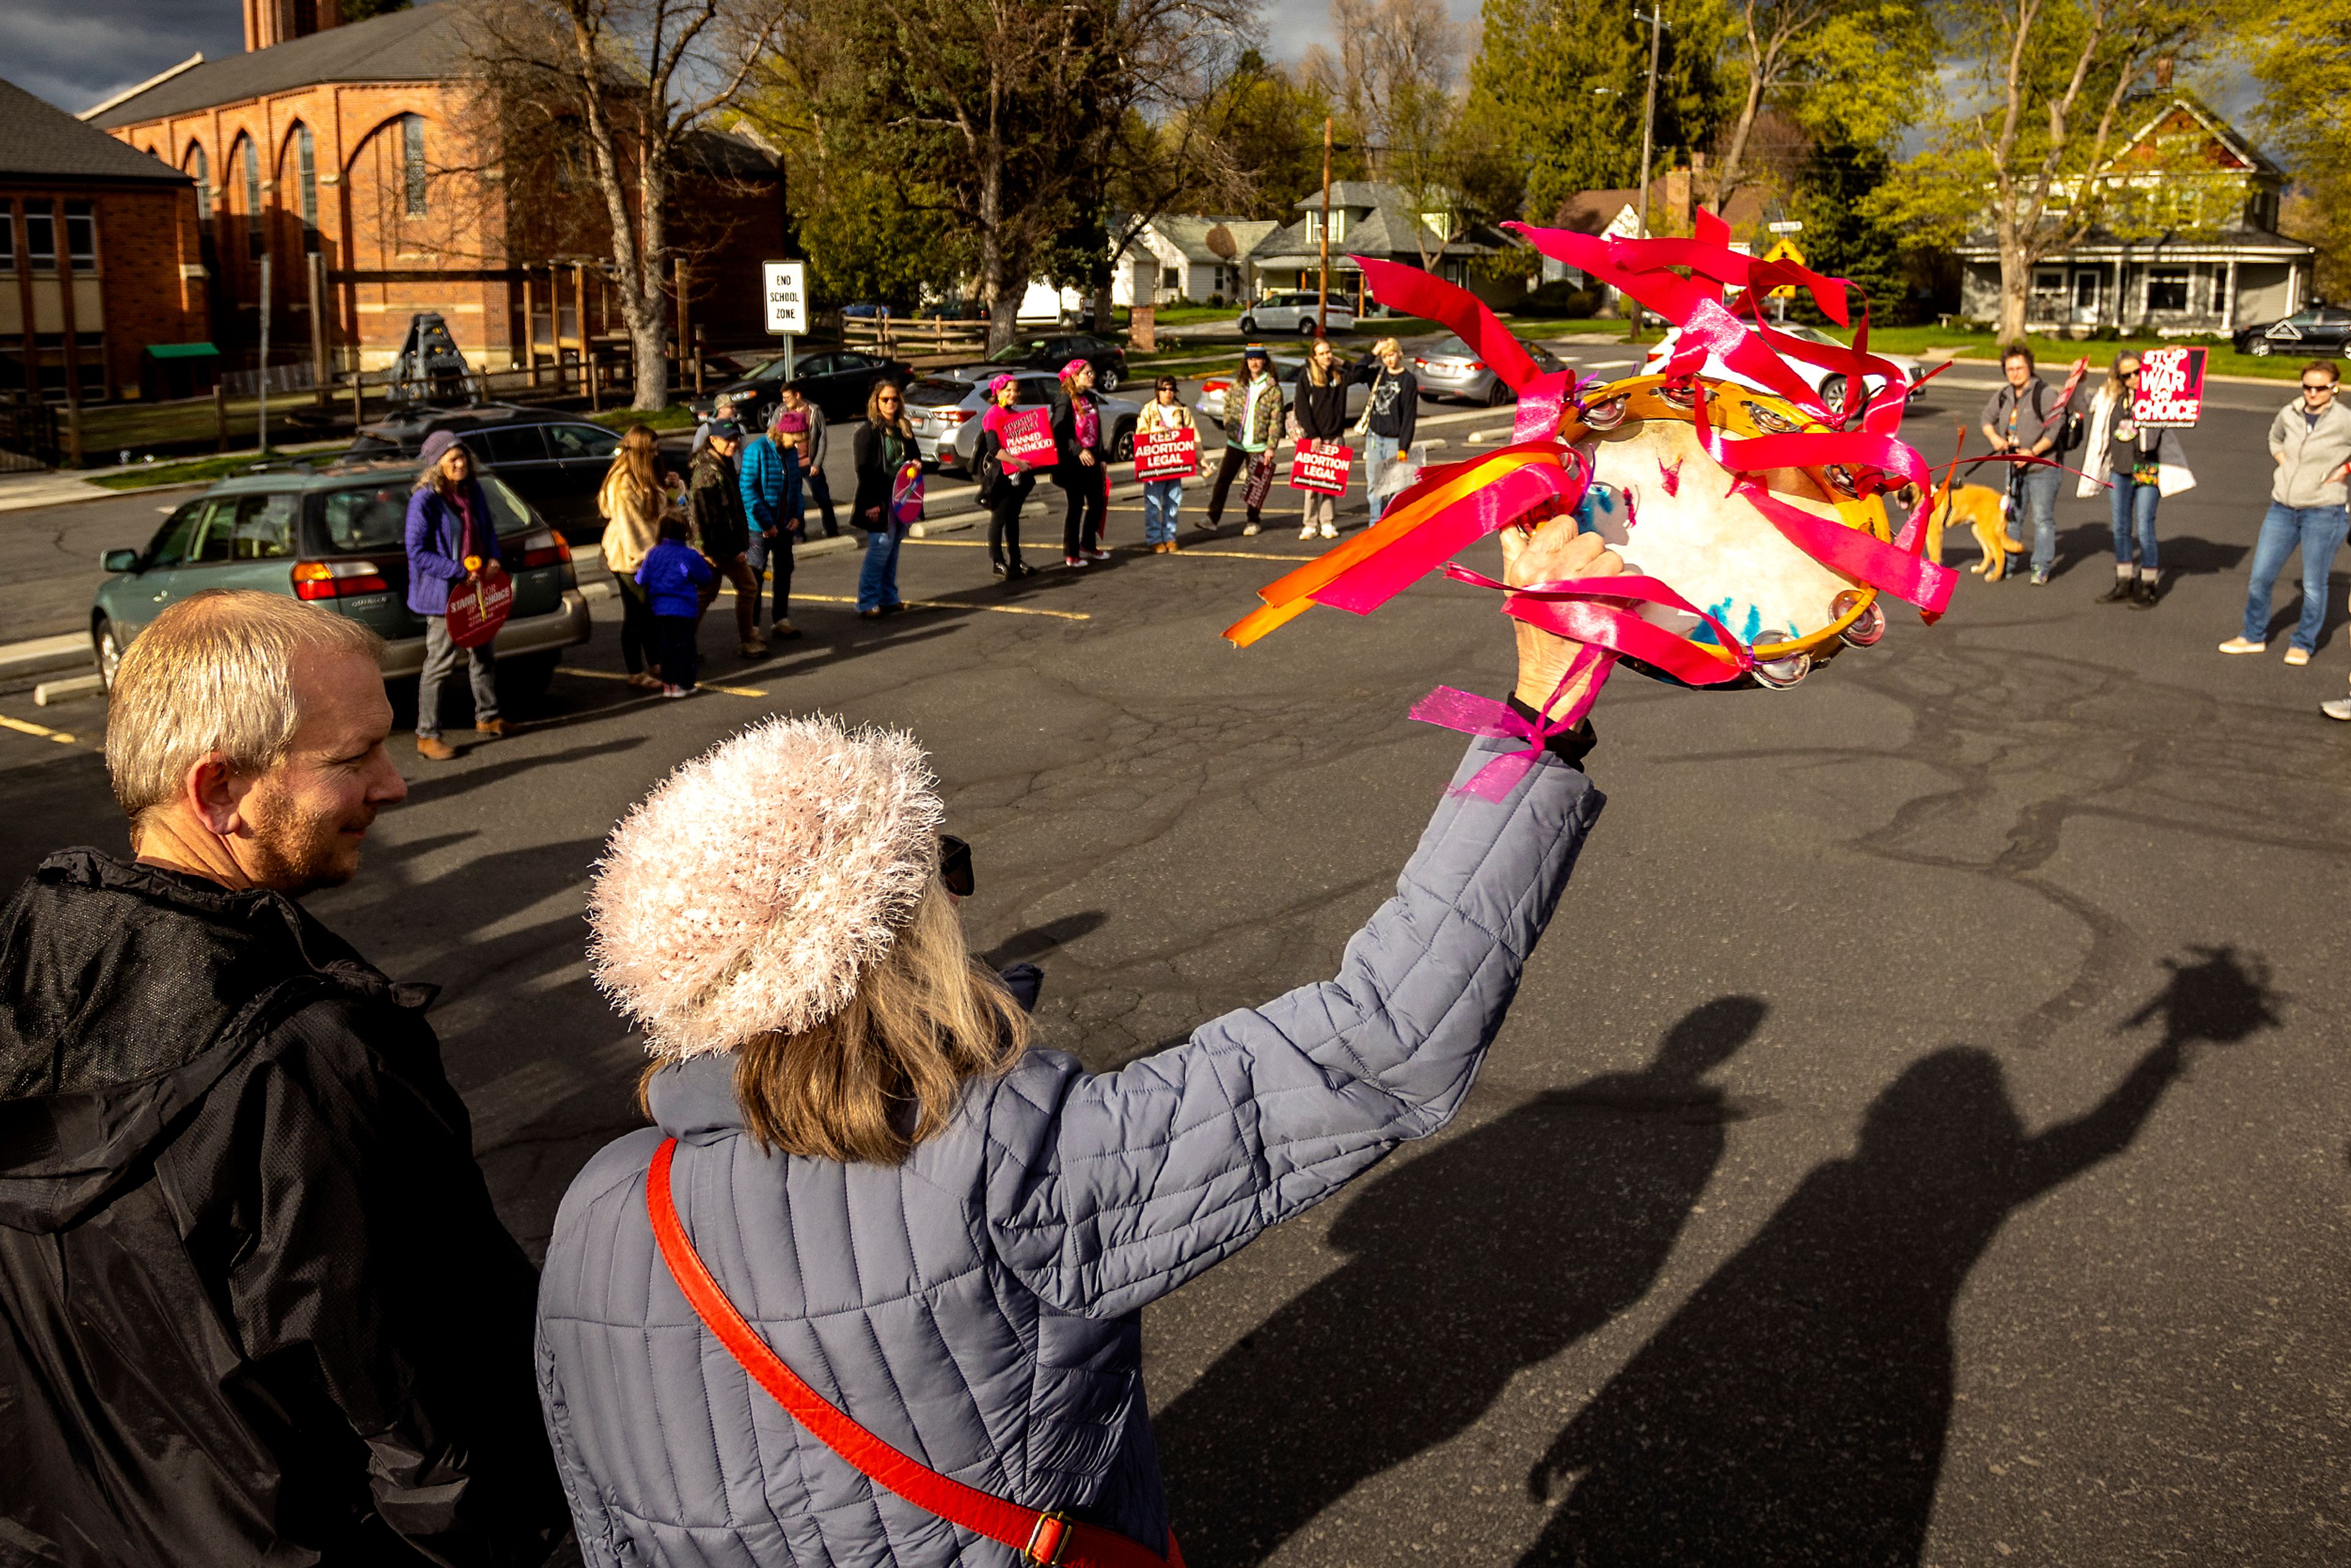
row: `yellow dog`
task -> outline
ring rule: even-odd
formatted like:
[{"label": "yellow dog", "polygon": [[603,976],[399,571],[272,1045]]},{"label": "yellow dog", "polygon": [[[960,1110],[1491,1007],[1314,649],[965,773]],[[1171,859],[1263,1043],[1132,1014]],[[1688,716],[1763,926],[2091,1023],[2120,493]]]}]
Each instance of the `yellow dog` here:
[{"label": "yellow dog", "polygon": [[[2006,531],[2007,497],[2004,491],[1948,479],[1934,491],[1927,527],[1926,559],[1940,565],[1945,530],[1954,518],[1963,521],[1974,535],[1983,558],[1967,570],[1982,574],[1987,581],[1998,581],[2005,576],[2007,552],[2024,550],[2026,547]],[[1916,486],[1905,493],[1915,503]]]}]

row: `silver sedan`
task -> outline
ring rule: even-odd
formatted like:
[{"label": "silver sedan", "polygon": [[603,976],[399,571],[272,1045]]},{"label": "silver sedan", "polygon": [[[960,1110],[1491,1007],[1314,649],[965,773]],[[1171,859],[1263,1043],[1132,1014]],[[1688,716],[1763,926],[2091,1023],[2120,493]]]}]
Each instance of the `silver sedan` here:
[{"label": "silver sedan", "polygon": [[[1458,398],[1475,404],[1495,406],[1514,401],[1512,389],[1458,336],[1447,336],[1431,346],[1415,350],[1411,361],[1422,398]],[[1539,344],[1519,340],[1541,371],[1548,372],[1565,369],[1565,363]]]}]

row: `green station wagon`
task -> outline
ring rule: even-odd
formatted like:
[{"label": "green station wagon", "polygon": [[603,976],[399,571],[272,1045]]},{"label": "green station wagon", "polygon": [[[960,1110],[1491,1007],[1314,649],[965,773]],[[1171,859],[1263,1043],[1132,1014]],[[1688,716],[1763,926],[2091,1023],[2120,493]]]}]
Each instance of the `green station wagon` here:
[{"label": "green station wagon", "polygon": [[[423,664],[424,622],[406,607],[405,517],[419,464],[413,459],[313,472],[304,469],[258,473],[226,480],[172,512],[145,551],[106,551],[100,565],[112,575],[96,591],[89,627],[99,671],[110,686],[122,650],[171,603],[204,590],[244,589],[287,594],[364,622],[386,641],[381,664],[387,677],[414,675]],[[496,641],[500,685],[518,698],[542,691],[565,648],[589,641],[592,624],[563,538],[493,473],[479,473],[516,591],[510,615]]]}]

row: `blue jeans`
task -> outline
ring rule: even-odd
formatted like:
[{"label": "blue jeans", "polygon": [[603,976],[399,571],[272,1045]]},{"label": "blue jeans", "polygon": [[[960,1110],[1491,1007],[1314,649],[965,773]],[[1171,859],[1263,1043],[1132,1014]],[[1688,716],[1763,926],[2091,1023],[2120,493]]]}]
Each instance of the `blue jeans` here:
[{"label": "blue jeans", "polygon": [[857,607],[860,612],[890,607],[901,603],[895,577],[901,541],[887,522],[883,522],[870,532],[858,581]]},{"label": "blue jeans", "polygon": [[1142,486],[1144,497],[1144,539],[1147,544],[1173,541],[1176,536],[1178,516],[1182,501],[1182,482],[1180,478],[1149,481]]},{"label": "blue jeans", "polygon": [[2291,646],[2313,653],[2324,622],[2327,604],[2329,568],[2346,533],[2346,507],[2339,506],[2295,508],[2273,501],[2264,516],[2253,553],[2242,637],[2250,642],[2267,642],[2274,582],[2290,553],[2299,547],[2303,559],[2302,606]]},{"label": "blue jeans", "polygon": [[2156,486],[2134,483],[2126,475],[2110,474],[2109,502],[2115,556],[2118,565],[2132,565],[2135,524],[2137,564],[2144,573],[2153,574],[2158,567],[2158,545],[2155,526],[2160,493]]},{"label": "blue jeans", "polygon": [[1395,438],[1367,433],[1365,439],[1365,479],[1370,521],[1377,522],[1395,491],[1376,488],[1401,450],[1401,443]]},{"label": "blue jeans", "polygon": [[2008,523],[2012,531],[2020,531],[2029,514],[2032,529],[2030,541],[2031,563],[2035,570],[2045,570],[2053,566],[2055,538],[2054,505],[2064,473],[2054,468],[2020,466],[2012,476],[2010,493],[2012,503]]}]

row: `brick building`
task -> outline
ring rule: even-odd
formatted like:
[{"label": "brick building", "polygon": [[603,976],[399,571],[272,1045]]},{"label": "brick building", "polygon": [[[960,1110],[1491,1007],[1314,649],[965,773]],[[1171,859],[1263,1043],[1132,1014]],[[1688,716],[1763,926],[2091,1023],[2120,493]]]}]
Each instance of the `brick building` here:
[{"label": "brick building", "polygon": [[144,348],[204,339],[205,320],[193,182],[156,160],[120,144],[9,83],[0,80],[0,397],[26,392],[47,401],[99,402],[140,386]]},{"label": "brick building", "polygon": [[[580,164],[557,152],[529,167],[515,167],[479,128],[500,119],[468,63],[469,5],[450,0],[341,25],[336,0],[244,0],[248,52],[218,61],[193,60],[88,112],[89,124],[183,171],[195,186],[212,339],[236,366],[251,366],[260,337],[262,257],[270,257],[271,363],[308,362],[315,343],[334,368],[381,369],[396,356],[413,312],[439,312],[475,366],[500,370],[577,356],[583,335],[600,350],[622,344],[622,320],[597,270],[611,248],[601,198]],[[716,344],[760,336],[759,262],[785,254],[781,172],[774,160],[747,141],[713,134],[695,144],[696,176],[680,180],[672,224],[691,253],[691,315]],[[314,340],[311,298],[322,303]]]}]

